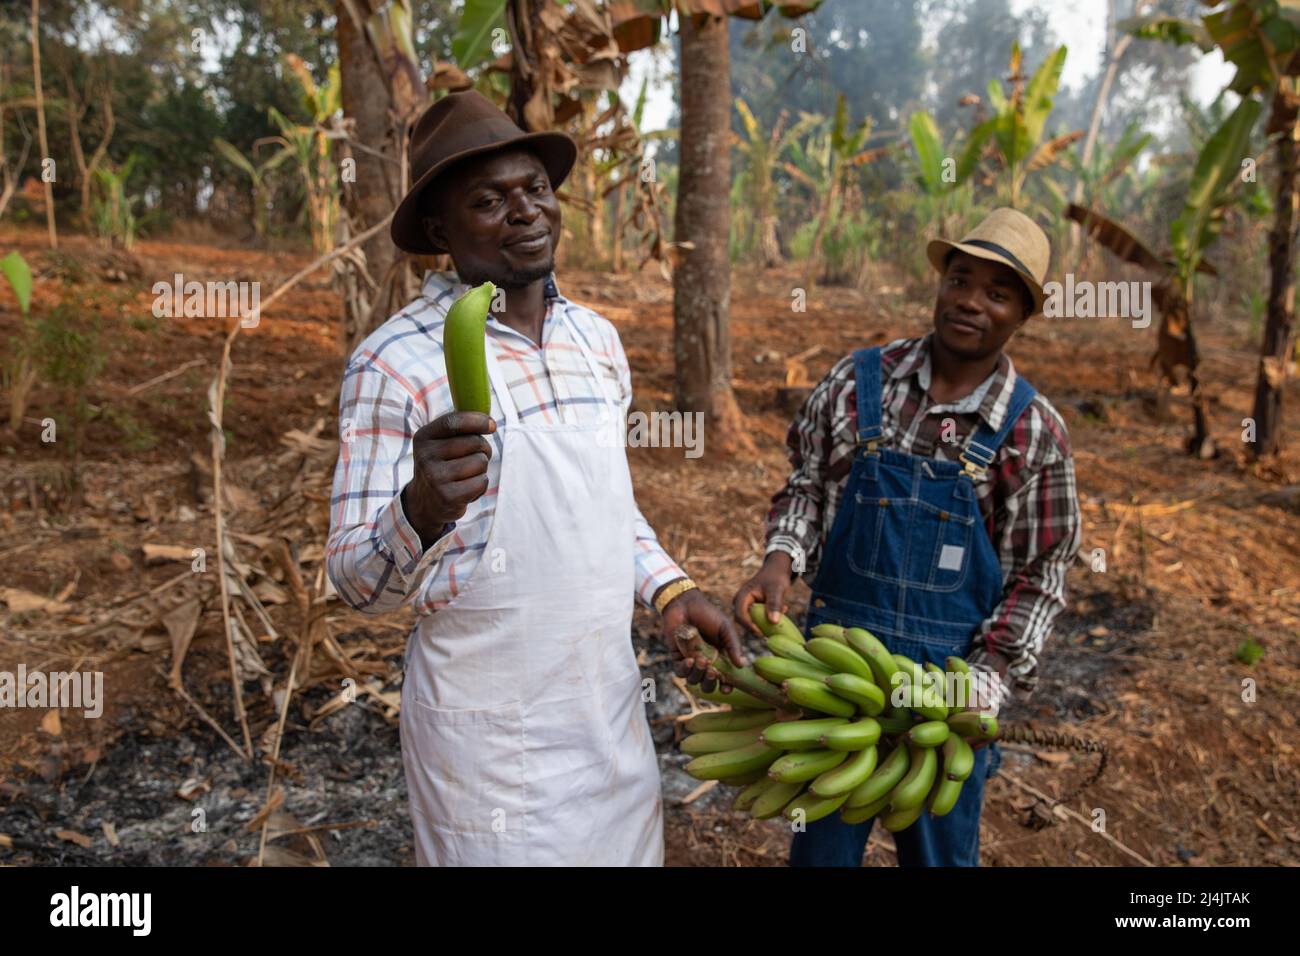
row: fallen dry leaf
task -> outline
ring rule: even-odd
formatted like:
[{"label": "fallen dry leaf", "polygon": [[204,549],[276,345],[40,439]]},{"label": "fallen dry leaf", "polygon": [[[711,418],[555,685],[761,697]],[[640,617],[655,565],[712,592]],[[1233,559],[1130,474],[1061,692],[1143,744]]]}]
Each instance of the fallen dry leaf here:
[{"label": "fallen dry leaf", "polygon": [[114,847],[118,847],[120,843],[114,824],[104,820],[101,824],[102,832],[109,843]]},{"label": "fallen dry leaf", "polygon": [[19,613],[31,611],[42,611],[50,613],[60,613],[68,610],[68,605],[58,601],[19,588],[1,588],[0,595],[12,612]]},{"label": "fallen dry leaf", "polygon": [[40,723],[41,730],[50,735],[56,737],[61,736],[61,721],[58,709],[50,709]]},{"label": "fallen dry leaf", "polygon": [[173,561],[189,563],[193,560],[192,548],[184,546],[147,544],[141,545],[146,565],[153,565]]},{"label": "fallen dry leaf", "polygon": [[181,672],[183,663],[198,625],[201,608],[201,602],[196,598],[181,603],[162,616],[162,620],[171,640],[172,665],[169,679],[173,685],[179,686],[181,679]]},{"label": "fallen dry leaf", "polygon": [[93,842],[91,838],[85,835],[75,831],[65,830],[59,830],[54,833],[57,838],[70,842],[72,842],[85,849],[91,848]]}]

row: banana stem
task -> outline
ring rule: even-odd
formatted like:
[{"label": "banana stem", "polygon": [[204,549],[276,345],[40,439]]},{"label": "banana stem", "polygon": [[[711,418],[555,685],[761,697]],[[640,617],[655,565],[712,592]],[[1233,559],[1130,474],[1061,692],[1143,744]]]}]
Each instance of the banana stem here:
[{"label": "banana stem", "polygon": [[673,635],[684,656],[690,659],[703,659],[721,675],[727,683],[759,699],[775,708],[789,710],[793,707],[782,691],[761,677],[750,668],[738,668],[715,648],[704,641],[697,629],[689,625],[682,625],[676,629]]}]

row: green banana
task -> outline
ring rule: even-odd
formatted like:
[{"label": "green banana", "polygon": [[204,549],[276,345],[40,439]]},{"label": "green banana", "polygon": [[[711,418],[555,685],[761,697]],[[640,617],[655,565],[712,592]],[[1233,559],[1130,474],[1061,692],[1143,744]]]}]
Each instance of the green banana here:
[{"label": "green banana", "polygon": [[950,728],[944,721],[933,720],[916,724],[907,733],[907,740],[916,746],[928,748],[941,747],[950,735]]},{"label": "green banana", "polygon": [[810,786],[810,791],[820,797],[830,797],[848,793],[853,790],[869,777],[876,767],[878,754],[875,746],[869,746],[854,754],[840,766],[819,775]]},{"label": "green banana", "polygon": [[761,779],[751,784],[738,794],[732,806],[733,811],[743,812],[749,810],[757,799],[770,788],[779,784],[764,774]]},{"label": "green banana", "polygon": [[472,411],[491,414],[491,396],[486,359],[485,323],[496,288],[490,281],[469,290],[457,299],[448,310],[444,324],[443,345],[448,382],[456,411]]},{"label": "green banana", "polygon": [[951,716],[947,722],[952,732],[956,733],[966,738],[991,739],[997,737],[998,725],[995,717],[972,711],[968,711]]},{"label": "green banana", "polygon": [[779,685],[791,677],[803,677],[815,680],[824,680],[828,675],[824,667],[810,665],[800,661],[778,656],[765,656],[754,659],[753,665],[756,672],[771,683]]},{"label": "green banana", "polygon": [[949,779],[940,777],[927,803],[930,812],[937,816],[943,816],[949,813],[954,807],[959,797],[963,785],[962,781]]},{"label": "green banana", "polygon": [[923,805],[926,796],[933,785],[937,771],[937,757],[935,748],[924,748],[908,745],[910,765],[908,772],[890,793],[890,805],[893,810],[909,810]]},{"label": "green banana", "polygon": [[[937,710],[943,709],[943,715],[933,719],[946,719],[950,711],[949,703],[947,699],[948,675],[944,670],[931,662],[925,662],[926,673],[936,679],[924,685],[927,689],[925,698],[923,702],[927,707],[932,706]],[[931,685],[937,681],[938,692],[937,694],[931,689]]]},{"label": "green banana", "polygon": [[806,649],[816,658],[836,672],[853,674],[864,680],[874,682],[873,672],[866,660],[850,647],[830,638],[816,637],[806,643]]},{"label": "green banana", "polygon": [[963,658],[955,656],[950,656],[945,659],[945,667],[948,672],[963,674],[968,674],[971,672],[968,664]]},{"label": "green banana", "polygon": [[973,771],[974,755],[972,748],[960,734],[952,732],[942,746],[943,760],[943,774],[947,779],[960,782],[966,780]]},{"label": "green banana", "polygon": [[842,643],[846,643],[845,628],[839,625],[828,623],[822,623],[812,628],[810,632],[813,637],[822,637],[832,639]]},{"label": "green banana", "polygon": [[681,740],[680,750],[687,755],[696,756],[733,750],[759,742],[762,728],[752,728],[747,730],[720,732],[704,732],[690,735]]},{"label": "green banana", "polygon": [[793,800],[804,790],[804,784],[800,782],[788,783],[773,780],[770,788],[762,793],[754,802],[750,809],[751,815],[756,819],[766,819],[777,816]]},{"label": "green banana", "polygon": [[685,657],[694,660],[702,659],[722,676],[725,682],[755,698],[766,703],[767,707],[780,709],[789,705],[785,697],[778,689],[758,675],[751,666],[736,667],[728,657],[703,640],[694,628],[680,627],[677,632],[688,632],[684,640],[675,633],[679,648]]},{"label": "green banana", "polygon": [[698,684],[693,684],[687,686],[694,697],[720,704],[728,704],[737,709],[752,711],[760,710],[772,712],[772,705],[740,690],[734,689],[724,694],[719,688],[705,693]]},{"label": "green banana", "polygon": [[900,670],[906,677],[906,683],[910,685],[906,693],[907,706],[921,715],[927,720],[945,720],[949,713],[946,706],[936,706],[933,701],[927,702],[925,691],[925,670],[921,665],[901,654],[892,655]]},{"label": "green banana", "polygon": [[727,786],[740,787],[747,787],[766,778],[766,770],[761,768],[757,770],[742,774],[720,778],[719,782]]},{"label": "green banana", "polygon": [[750,773],[756,770],[767,768],[782,754],[779,750],[772,748],[760,741],[742,748],[700,756],[689,762],[685,768],[686,772],[697,779],[704,780],[723,779]]},{"label": "green banana", "polygon": [[868,631],[860,628],[847,628],[845,632],[846,639],[850,647],[859,653],[872,669],[874,682],[888,694],[893,685],[893,676],[898,670],[897,664],[882,642]]},{"label": "green banana", "polygon": [[841,811],[841,819],[848,824],[854,824],[863,823],[877,816],[888,807],[889,799],[887,794],[883,798],[863,807],[849,809],[850,801],[846,802],[845,808]]},{"label": "green banana", "polygon": [[760,738],[770,746],[785,749],[790,749],[803,744],[818,746],[821,736],[827,731],[837,726],[848,724],[846,718],[831,718],[782,721],[766,726]]},{"label": "green banana", "polygon": [[882,729],[882,733],[896,736],[906,734],[915,723],[910,712],[905,711],[898,715],[882,714],[875,717]]},{"label": "green banana", "polygon": [[736,731],[765,726],[775,721],[775,711],[719,711],[698,713],[685,723],[685,730],[691,733]]},{"label": "green banana", "polygon": [[830,728],[821,736],[820,742],[829,749],[849,751],[859,751],[873,746],[879,741],[881,734],[881,724],[874,718],[868,717],[854,722]]},{"label": "green banana", "polygon": [[806,650],[803,642],[795,640],[783,634],[776,634],[766,639],[766,645],[773,654],[782,658],[795,661],[818,668],[827,673],[833,671]]},{"label": "green banana", "polygon": [[811,823],[828,816],[838,810],[847,801],[848,792],[828,797],[814,795],[810,789],[788,804],[783,813],[786,819],[796,822]]},{"label": "green banana", "polygon": [[900,745],[887,755],[878,765],[875,771],[851,793],[848,806],[853,809],[873,804],[882,799],[888,799],[892,791],[908,772],[910,764],[910,755],[906,746]]},{"label": "green banana", "polygon": [[856,709],[853,704],[831,692],[824,683],[806,678],[793,677],[786,680],[782,686],[790,701],[800,706],[834,716],[849,718],[855,715]]},{"label": "green banana", "polygon": [[803,782],[811,780],[836,767],[848,758],[848,753],[842,751],[824,750],[813,750],[803,752],[787,753],[768,766],[768,777],[787,783]]},{"label": "green banana", "polygon": [[870,716],[880,715],[885,707],[885,696],[883,691],[873,683],[850,673],[840,673],[824,677],[824,682],[834,694],[843,698],[854,704],[864,713]]},{"label": "green banana", "polygon": [[904,810],[892,810],[881,817],[882,826],[889,832],[898,832],[914,824],[920,817],[926,808],[923,801],[914,807]]},{"label": "green banana", "polygon": [[771,637],[776,634],[786,636],[803,644],[804,636],[786,614],[782,614],[780,620],[774,624],[767,619],[765,604],[755,603],[750,605],[749,612],[750,619],[759,629],[765,637]]}]

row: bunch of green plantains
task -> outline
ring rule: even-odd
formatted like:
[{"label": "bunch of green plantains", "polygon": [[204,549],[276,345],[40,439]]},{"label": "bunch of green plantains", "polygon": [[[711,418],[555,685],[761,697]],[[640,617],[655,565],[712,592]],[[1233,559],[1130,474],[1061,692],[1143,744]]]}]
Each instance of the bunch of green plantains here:
[{"label": "bunch of green plantains", "polygon": [[750,616],[764,634],[770,655],[757,658],[751,667],[737,668],[692,629],[679,630],[678,641],[687,657],[707,660],[733,690],[704,692],[696,685],[690,689],[701,698],[730,705],[731,710],[697,714],[688,721],[681,749],[694,758],[684,769],[695,778],[742,787],[734,806],[760,820],[781,815],[792,821],[810,823],[838,811],[846,822],[859,823],[879,816],[884,827],[893,833],[912,825],[926,811],[941,817],[952,810],[974,765],[973,741],[991,741],[998,735],[997,719],[962,706],[969,700],[972,677],[964,660],[949,656],[945,669],[891,653],[867,630],[824,624],[814,627],[806,639],[786,616],[776,625],[768,621],[763,604],[753,604]]}]

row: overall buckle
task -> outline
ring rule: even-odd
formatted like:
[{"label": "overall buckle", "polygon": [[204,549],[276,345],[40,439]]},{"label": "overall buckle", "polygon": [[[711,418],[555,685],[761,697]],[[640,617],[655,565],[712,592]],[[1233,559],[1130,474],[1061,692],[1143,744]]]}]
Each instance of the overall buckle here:
[{"label": "overall buckle", "polygon": [[967,457],[966,453],[962,452],[959,459],[963,466],[963,473],[972,480],[982,480],[987,474],[987,467]]}]

